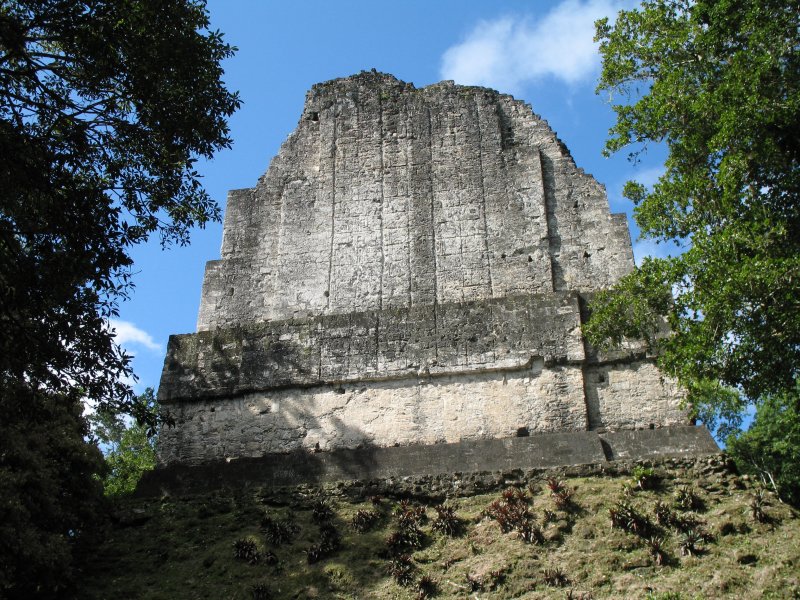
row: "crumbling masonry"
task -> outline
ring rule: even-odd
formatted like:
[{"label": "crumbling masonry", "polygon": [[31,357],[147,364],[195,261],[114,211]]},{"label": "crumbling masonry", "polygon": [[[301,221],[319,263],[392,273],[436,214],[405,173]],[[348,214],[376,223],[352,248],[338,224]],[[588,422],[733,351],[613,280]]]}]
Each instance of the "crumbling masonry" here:
[{"label": "crumbling masonry", "polygon": [[494,91],[444,82],[420,89],[375,71],[316,85],[308,93],[300,122],[255,188],[231,191],[227,202],[221,260],[207,263],[197,333],[171,336],[158,398],[176,419],[176,427],[162,432],[159,451],[162,466],[293,451],[441,443],[552,432],[653,428],[687,423],[676,385],[660,375],[651,359],[635,349],[603,357],[587,345],[579,330],[590,293],[608,287],[634,267],[626,216],[610,214],[604,188],[576,166],[566,147],[529,105]]}]

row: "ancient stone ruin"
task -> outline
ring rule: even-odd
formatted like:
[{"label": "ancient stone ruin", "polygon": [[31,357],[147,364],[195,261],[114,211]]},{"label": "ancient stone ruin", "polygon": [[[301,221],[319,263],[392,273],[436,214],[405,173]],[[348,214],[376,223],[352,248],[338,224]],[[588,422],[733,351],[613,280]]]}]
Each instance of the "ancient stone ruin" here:
[{"label": "ancient stone ruin", "polygon": [[649,429],[688,424],[679,406],[680,391],[639,348],[602,357],[580,336],[586,300],[594,292],[609,286],[634,267],[626,217],[610,213],[604,187],[576,166],[566,147],[529,105],[496,91],[444,82],[418,89],[391,76],[372,72],[315,85],[307,96],[300,122],[255,188],[229,192],[221,259],[207,263],[197,333],[171,336],[158,397],[177,422],[161,434],[159,453],[162,466],[291,452],[441,444],[531,436],[538,432],[574,432]]}]

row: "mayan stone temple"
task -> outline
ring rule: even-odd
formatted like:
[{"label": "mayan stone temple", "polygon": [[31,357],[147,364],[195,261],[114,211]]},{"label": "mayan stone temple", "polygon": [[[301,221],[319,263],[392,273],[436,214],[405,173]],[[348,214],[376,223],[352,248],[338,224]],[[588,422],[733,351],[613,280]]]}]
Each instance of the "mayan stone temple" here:
[{"label": "mayan stone temple", "polygon": [[[592,446],[580,460],[608,459],[622,431],[695,431],[679,407],[681,392],[639,348],[603,357],[588,347],[581,334],[587,297],[615,282],[634,267],[626,216],[610,213],[604,186],[577,167],[564,144],[528,104],[494,91],[444,82],[422,88],[373,71],[316,85],[308,92],[300,121],[255,187],[229,192],[220,259],[207,263],[197,333],[171,336],[159,392],[160,402],[172,413],[177,425],[162,432],[159,451],[162,467],[272,456],[318,456],[372,450],[430,449],[416,458],[428,469],[444,468],[435,456],[498,456],[522,440],[535,440],[543,461],[556,452],[573,452],[577,439]],[[652,448],[654,453],[673,449],[664,432]]]}]

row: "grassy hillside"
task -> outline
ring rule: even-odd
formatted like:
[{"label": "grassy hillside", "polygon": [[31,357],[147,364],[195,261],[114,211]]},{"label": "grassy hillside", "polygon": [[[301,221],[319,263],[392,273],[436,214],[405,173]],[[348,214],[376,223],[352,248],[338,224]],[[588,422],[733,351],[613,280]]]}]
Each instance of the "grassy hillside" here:
[{"label": "grassy hillside", "polygon": [[125,500],[106,541],[90,561],[81,596],[87,598],[238,598],[242,599],[291,598],[382,599],[447,598],[800,598],[800,522],[797,513],[730,471],[722,459],[705,459],[688,468],[639,467],[626,474],[570,478],[550,472],[488,494],[448,500],[444,508],[434,502],[388,498],[349,499],[343,486],[276,491],[262,489],[150,500]]}]

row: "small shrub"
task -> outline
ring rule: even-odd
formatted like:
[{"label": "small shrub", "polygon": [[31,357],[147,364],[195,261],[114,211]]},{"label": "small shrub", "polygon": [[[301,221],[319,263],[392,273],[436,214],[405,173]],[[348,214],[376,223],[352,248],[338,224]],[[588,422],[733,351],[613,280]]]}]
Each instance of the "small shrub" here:
[{"label": "small shrub", "polygon": [[260,555],[256,541],[250,538],[237,539],[233,544],[233,554],[235,559],[245,561],[251,564],[255,564],[260,560]]},{"label": "small shrub", "polygon": [[404,554],[395,557],[391,559],[388,567],[389,573],[398,584],[402,586],[408,586],[413,582],[414,576],[415,566],[412,559],[409,555]]},{"label": "small shrub", "polygon": [[300,528],[294,520],[293,516],[289,515],[283,519],[277,519],[266,513],[261,520],[261,529],[268,543],[278,546],[292,542],[300,531]]},{"label": "small shrub", "polygon": [[653,535],[645,539],[646,546],[653,560],[657,566],[662,566],[666,564],[667,558],[665,547],[665,540],[663,536]]},{"label": "small shrub", "polygon": [[557,492],[550,494],[557,508],[563,510],[569,508],[572,504],[575,489],[571,488],[565,487]]},{"label": "small shrub", "polygon": [[626,500],[620,500],[613,506],[609,510],[612,526],[627,532],[644,537],[648,537],[653,532],[654,528],[652,524],[646,516],[640,513]]},{"label": "small shrub", "polygon": [[565,587],[569,582],[569,581],[565,573],[558,567],[546,568],[542,573],[542,577],[545,584],[552,587]]},{"label": "small shrub", "polygon": [[700,511],[704,509],[704,503],[693,487],[689,485],[683,485],[675,492],[675,504],[678,509],[684,511]]},{"label": "small shrub", "polygon": [[390,534],[386,541],[386,551],[390,556],[403,554],[407,552],[421,548],[424,542],[424,535],[422,531],[415,527],[408,528],[396,531]]},{"label": "small shrub", "polygon": [[363,533],[369,531],[377,524],[381,517],[380,513],[373,510],[367,510],[361,509],[356,512],[351,521],[351,526],[356,532]]},{"label": "small shrub", "polygon": [[632,472],[632,482],[635,487],[641,490],[651,490],[656,488],[659,482],[659,478],[654,469],[640,466],[636,466]]},{"label": "small shrub", "polygon": [[341,538],[338,531],[332,523],[328,522],[323,522],[320,526],[320,541],[306,550],[307,560],[309,564],[313,564],[329,556],[339,550],[341,546]]},{"label": "small shrub", "polygon": [[555,504],[558,509],[563,510],[569,507],[572,502],[575,490],[566,485],[566,483],[556,477],[550,477],[546,479],[546,485]]},{"label": "small shrub", "polygon": [[671,525],[679,532],[685,532],[691,530],[701,530],[706,524],[693,513],[685,513],[680,515],[674,515],[671,521]]},{"label": "small shrub", "polygon": [[251,589],[252,600],[272,600],[272,594],[270,590],[265,583],[261,583],[254,585]]},{"label": "small shrub", "polygon": [[501,499],[493,501],[485,511],[486,515],[497,522],[500,527],[502,532],[507,533],[513,531],[518,531],[528,523],[533,520],[533,516],[530,511],[528,506],[529,498],[525,492],[516,488],[509,488],[503,492]]},{"label": "small shrub", "polygon": [[748,510],[751,517],[755,522],[762,523],[766,523],[768,519],[765,509],[765,507],[768,503],[768,498],[766,490],[762,488],[756,488],[750,498],[748,505]]},{"label": "small shrub", "polygon": [[669,505],[659,499],[655,504],[654,509],[654,513],[657,523],[662,526],[665,527],[672,525],[675,519],[675,515]]},{"label": "small shrub", "polygon": [[690,529],[683,533],[681,536],[679,544],[681,554],[685,556],[692,556],[700,554],[703,550],[700,545],[704,540],[704,535],[701,531]]},{"label": "small shrub", "polygon": [[520,539],[526,543],[538,545],[543,544],[545,540],[541,528],[531,519],[523,523],[517,528],[517,532]]},{"label": "small shrub", "polygon": [[549,509],[544,509],[542,515],[543,523],[548,523],[553,522],[557,520],[557,516],[555,512]]},{"label": "small shrub", "polygon": [[327,555],[321,544],[314,544],[305,551],[307,559],[308,564],[314,564],[318,562],[323,559]]},{"label": "small shrub", "polygon": [[424,521],[426,516],[424,507],[413,505],[409,500],[402,500],[399,505],[395,510],[395,515],[400,529],[413,528],[418,528]]},{"label": "small shrub", "polygon": [[317,498],[312,505],[312,521],[317,524],[323,523],[331,521],[334,515],[333,510],[326,498]]},{"label": "small shrub", "polygon": [[434,507],[437,515],[433,521],[431,526],[433,530],[451,537],[458,535],[463,529],[463,521],[456,515],[455,506],[445,503]]},{"label": "small shrub", "polygon": [[429,575],[423,575],[418,582],[417,587],[417,600],[426,600],[433,597],[438,594],[438,582]]},{"label": "small shrub", "polygon": [[338,531],[332,523],[324,523],[320,525],[320,543],[322,547],[326,552],[331,553],[336,552],[341,546],[341,537]]},{"label": "small shrub", "polygon": [[566,483],[556,477],[548,477],[546,480],[546,485],[550,491],[551,495],[557,494],[567,489]]},{"label": "small shrub", "polygon": [[504,490],[501,495],[503,501],[510,504],[517,504],[521,503],[528,504],[530,499],[526,491],[512,485]]},{"label": "small shrub", "polygon": [[483,581],[480,577],[467,573],[465,576],[466,582],[470,590],[474,592],[479,591],[483,589]]}]

